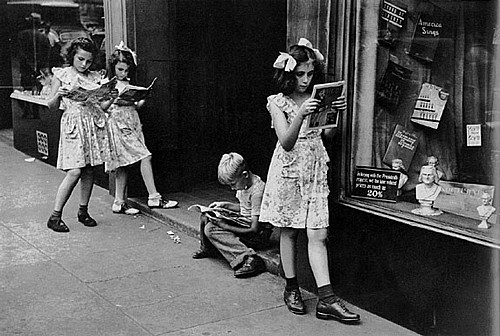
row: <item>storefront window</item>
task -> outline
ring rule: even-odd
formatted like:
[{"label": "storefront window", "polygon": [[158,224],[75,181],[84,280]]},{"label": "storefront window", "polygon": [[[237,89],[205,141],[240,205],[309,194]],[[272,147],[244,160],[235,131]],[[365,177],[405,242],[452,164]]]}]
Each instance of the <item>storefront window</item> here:
[{"label": "storefront window", "polygon": [[70,1],[66,0],[52,1],[13,1],[8,2],[12,57],[13,87],[26,94],[44,94],[50,80],[52,68],[68,65],[65,56],[65,49],[73,38],[84,36],[90,37],[100,49],[100,53],[93,66],[93,70],[105,69],[105,51],[103,42],[105,34],[104,29],[104,13],[102,0],[78,0]]},{"label": "storefront window", "polygon": [[500,112],[494,100],[499,88],[495,65],[500,36],[497,21],[497,1],[403,0],[364,1],[358,2],[356,54],[354,83],[353,110],[348,130],[351,155],[346,159],[347,175],[344,187],[347,198],[364,206],[417,223],[424,223],[455,234],[498,245],[500,236],[495,211],[483,222],[480,205],[497,205],[495,167],[498,163],[499,149],[494,140],[499,128]]}]

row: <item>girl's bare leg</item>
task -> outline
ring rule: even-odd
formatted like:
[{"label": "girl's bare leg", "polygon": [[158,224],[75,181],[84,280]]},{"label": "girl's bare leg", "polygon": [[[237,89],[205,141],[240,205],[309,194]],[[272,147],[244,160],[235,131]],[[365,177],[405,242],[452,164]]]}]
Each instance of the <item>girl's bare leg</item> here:
[{"label": "girl's bare leg", "polygon": [[140,168],[142,177],[149,195],[154,195],[158,194],[157,190],[155,185],[153,172],[152,167],[152,157],[151,155],[141,160]]},{"label": "girl's bare leg", "polygon": [[81,179],[80,201],[80,205],[88,205],[91,195],[93,189],[94,181],[94,167],[88,166],[82,169],[80,180]]},{"label": "girl's bare leg", "polygon": [[296,277],[296,243],[299,230],[295,229],[289,228],[280,228],[280,254],[283,271],[286,278],[292,278]]},{"label": "girl's bare leg", "polygon": [[329,270],[327,249],[326,245],[327,233],[327,229],[326,228],[322,229],[307,229],[308,245],[308,252],[309,262],[315,279],[318,287],[330,284],[330,279]]},{"label": "girl's bare leg", "polygon": [[59,187],[57,192],[55,201],[54,210],[62,212],[64,207],[72,193],[81,176],[81,169],[71,169],[67,171],[65,176]]},{"label": "girl's bare leg", "polygon": [[124,202],[125,200],[125,193],[127,181],[127,173],[126,168],[122,167],[120,167],[116,169],[115,174],[115,203],[120,204]]}]

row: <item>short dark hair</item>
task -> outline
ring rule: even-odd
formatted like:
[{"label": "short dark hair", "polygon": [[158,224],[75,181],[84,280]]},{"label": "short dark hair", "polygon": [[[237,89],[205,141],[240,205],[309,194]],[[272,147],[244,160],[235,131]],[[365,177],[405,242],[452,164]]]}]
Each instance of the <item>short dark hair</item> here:
[{"label": "short dark hair", "polygon": [[73,40],[72,40],[67,50],[66,57],[67,62],[71,64],[72,64],[74,58],[77,52],[78,48],[91,53],[94,61],[98,55],[99,50],[95,44],[90,38],[86,37],[79,37]]},{"label": "short dark hair", "polygon": [[137,67],[135,63],[134,58],[131,52],[124,50],[115,50],[111,56],[108,63],[108,78],[112,79],[116,75],[115,71],[115,67],[117,63],[121,62],[126,63],[129,67],[129,72],[128,74],[131,79],[135,79],[135,75]]},{"label": "short dark hair", "polygon": [[[321,82],[323,78],[321,78],[323,66],[322,62],[318,60],[314,51],[306,46],[300,45],[294,45],[289,48],[289,54],[296,60],[297,66],[312,59],[314,68],[314,75],[311,84],[308,88],[308,92],[312,91],[313,86]],[[275,69],[273,79],[276,91],[288,95],[292,93],[295,89],[297,82],[295,75],[293,71],[286,71],[283,69]]]}]

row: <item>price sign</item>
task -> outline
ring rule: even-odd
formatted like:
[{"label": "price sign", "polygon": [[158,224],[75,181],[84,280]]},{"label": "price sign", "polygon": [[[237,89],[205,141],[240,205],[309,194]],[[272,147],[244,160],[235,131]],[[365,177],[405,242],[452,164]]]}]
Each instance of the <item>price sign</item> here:
[{"label": "price sign", "polygon": [[354,186],[351,196],[356,197],[375,200],[391,202],[396,202],[399,178],[400,178],[400,172],[394,170],[388,169],[365,167],[356,167],[353,186]]}]

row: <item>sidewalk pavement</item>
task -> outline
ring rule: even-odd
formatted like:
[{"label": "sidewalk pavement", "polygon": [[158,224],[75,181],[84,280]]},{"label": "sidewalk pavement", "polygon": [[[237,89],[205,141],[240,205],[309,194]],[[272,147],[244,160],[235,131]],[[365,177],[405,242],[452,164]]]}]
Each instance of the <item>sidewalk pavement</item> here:
[{"label": "sidewalk pavement", "polygon": [[[88,228],[77,222],[78,187],[64,209],[63,218],[71,231],[67,233],[56,233],[46,227],[46,221],[52,210],[55,194],[64,173],[47,164],[30,158],[0,140],[0,335],[62,335],[66,336],[95,335],[232,335],[236,336],[269,335],[353,335],[407,336],[416,334],[368,312],[349,305],[352,310],[361,314],[363,323],[356,325],[345,325],[335,321],[316,320],[314,313],[316,298],[310,293],[304,292],[309,314],[299,316],[289,313],[282,300],[283,280],[269,272],[247,279],[236,279],[225,261],[216,259],[192,260],[191,253],[198,248],[197,234],[198,214],[187,211],[186,206],[199,201],[196,196],[179,193],[168,196],[181,201],[178,209],[161,210],[135,216],[117,215],[111,212],[112,198],[107,190],[96,186],[88,210],[99,223],[98,227]],[[264,256],[271,271],[276,264],[275,252],[267,251],[271,257]],[[174,243],[171,232],[180,237],[181,243]],[[144,200],[136,199],[136,203],[145,211]]]}]

